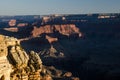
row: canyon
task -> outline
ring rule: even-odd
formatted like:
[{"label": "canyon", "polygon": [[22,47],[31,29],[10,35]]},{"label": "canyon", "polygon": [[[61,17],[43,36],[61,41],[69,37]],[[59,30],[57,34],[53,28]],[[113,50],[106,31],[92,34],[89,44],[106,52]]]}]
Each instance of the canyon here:
[{"label": "canyon", "polygon": [[[21,22],[21,17],[17,18],[13,17],[9,20],[8,19],[7,27],[6,27],[2,27],[6,25],[6,21],[5,24],[1,25],[0,32],[1,35],[9,36],[6,42],[6,38],[5,37],[5,43],[1,43],[1,56],[0,63],[2,68],[0,69],[6,69],[3,71],[7,72],[8,71],[7,75],[15,79],[22,78],[19,76],[23,76],[25,78],[32,79],[36,78],[46,80],[44,79],[63,80],[97,80],[119,80],[120,78],[120,63],[119,65],[120,57],[120,49],[119,51],[120,44],[119,39],[120,41],[120,26],[119,28],[120,23],[119,14],[95,14],[89,15],[68,15],[56,16],[52,15],[48,16],[47,17],[43,16],[43,20],[41,19],[33,19],[35,18],[29,20],[25,18],[25,22],[24,20],[24,16]],[[6,77],[6,74],[2,71],[0,76],[2,80],[5,76],[8,80],[9,77]],[[9,24],[13,26],[8,25],[9,21],[15,19],[16,20],[16,24],[15,26],[14,23]],[[22,25],[18,26],[18,24],[23,24],[21,23],[26,23],[29,25]],[[19,62],[17,62],[15,56],[18,57]],[[7,52],[3,52],[3,48],[4,49],[6,49],[4,51],[8,51]],[[40,67],[35,67],[35,63],[38,66]],[[7,44],[9,44],[10,45],[8,48]],[[23,69],[22,71],[20,67],[24,68]],[[21,56],[25,56],[22,59]],[[11,56],[11,59],[7,58]],[[37,57],[33,59],[32,57]],[[17,65],[15,63],[20,63]],[[1,38],[1,40],[4,40],[4,39]],[[16,44],[16,42],[20,42]],[[15,55],[11,54],[15,53]],[[10,74],[11,72],[12,70],[12,74]],[[10,55],[8,55],[9,52]],[[4,61],[5,65],[3,63]],[[25,57],[26,54],[26,59]],[[25,64],[28,63],[27,65]]]}]

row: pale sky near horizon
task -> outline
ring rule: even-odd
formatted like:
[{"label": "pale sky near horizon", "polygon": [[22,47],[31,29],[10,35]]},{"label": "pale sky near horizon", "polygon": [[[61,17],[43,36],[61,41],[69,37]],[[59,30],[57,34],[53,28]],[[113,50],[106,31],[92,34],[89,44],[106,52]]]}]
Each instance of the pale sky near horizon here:
[{"label": "pale sky near horizon", "polygon": [[0,15],[37,15],[54,14],[78,14],[95,13],[120,13],[120,0],[0,0]]}]

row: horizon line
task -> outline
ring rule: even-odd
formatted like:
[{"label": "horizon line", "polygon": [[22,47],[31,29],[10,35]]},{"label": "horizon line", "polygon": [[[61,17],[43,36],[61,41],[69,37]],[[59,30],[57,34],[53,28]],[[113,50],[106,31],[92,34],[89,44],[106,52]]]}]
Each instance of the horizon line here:
[{"label": "horizon line", "polygon": [[116,12],[114,13],[110,12],[112,13],[106,13],[108,12],[102,13],[104,12],[99,13],[95,12],[97,13],[75,13],[71,14],[73,13],[68,14],[70,13],[63,14],[65,13],[61,14],[57,13],[49,14],[16,14],[12,15],[11,13],[10,15],[4,14],[6,15],[0,14],[0,16],[39,16],[52,15],[79,15],[92,14],[120,14],[120,13]]}]

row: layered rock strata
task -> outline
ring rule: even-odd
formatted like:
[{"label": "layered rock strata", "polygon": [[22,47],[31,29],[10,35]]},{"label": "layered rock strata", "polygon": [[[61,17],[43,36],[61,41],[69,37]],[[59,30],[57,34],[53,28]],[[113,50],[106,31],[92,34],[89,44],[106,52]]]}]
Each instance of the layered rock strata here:
[{"label": "layered rock strata", "polygon": [[57,32],[63,35],[69,36],[73,34],[78,34],[79,37],[83,36],[82,35],[79,29],[80,28],[78,28],[73,24],[63,24],[59,25],[49,25],[41,26],[38,28],[34,26],[34,28],[32,32],[31,32],[34,37],[38,36],[42,34],[51,34]]},{"label": "layered rock strata", "polygon": [[73,80],[74,76],[73,78],[72,73],[66,73],[66,71],[57,70],[57,69],[53,67],[49,67],[42,65],[42,62],[38,54],[39,53],[33,52],[35,51],[30,51],[28,55],[22,47],[21,48],[20,41],[15,38],[6,36],[0,35],[0,80],[55,80],[53,79],[57,80],[57,79],[61,80],[65,79],[64,80],[68,79],[66,80]]}]

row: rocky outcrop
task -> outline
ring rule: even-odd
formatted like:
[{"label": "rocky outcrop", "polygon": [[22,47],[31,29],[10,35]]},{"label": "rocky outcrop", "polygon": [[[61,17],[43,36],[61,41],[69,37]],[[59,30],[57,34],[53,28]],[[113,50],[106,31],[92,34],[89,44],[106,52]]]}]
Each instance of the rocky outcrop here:
[{"label": "rocky outcrop", "polygon": [[52,43],[58,41],[58,38],[54,38],[47,35],[45,36],[49,43]]},{"label": "rocky outcrop", "polygon": [[12,27],[16,25],[16,20],[15,19],[11,19],[8,23],[10,27]]},{"label": "rocky outcrop", "polygon": [[42,62],[40,58],[37,53],[36,53],[33,51],[32,50],[29,54],[29,56],[20,45],[19,39],[18,41],[16,38],[14,38],[6,36],[0,35],[0,78],[4,80],[40,80],[41,77],[40,74],[42,70]]},{"label": "rocky outcrop", "polygon": [[28,55],[22,47],[21,48],[20,41],[15,38],[6,36],[0,35],[0,80],[54,80],[52,79],[56,78],[56,80],[59,78],[61,78],[61,80],[65,79],[72,80],[72,78],[73,78],[71,73],[66,73],[66,71],[57,70],[57,69],[53,67],[49,67],[42,65],[42,62],[38,54],[39,53],[33,52],[35,51],[30,51]]},{"label": "rocky outcrop", "polygon": [[82,35],[79,29],[80,28],[78,28],[73,24],[62,24],[60,25],[46,25],[38,27],[34,26],[34,27],[31,33],[32,35],[32,37],[45,36],[45,37],[48,41],[50,44],[54,42],[57,42],[58,40],[58,38],[68,37],[72,36],[77,37],[81,37]]},{"label": "rocky outcrop", "polygon": [[79,27],[78,29],[74,24],[64,24],[60,25],[49,25],[41,26],[38,28],[34,26],[34,28],[32,32],[31,31],[32,35],[32,36],[37,37],[35,36],[40,36],[42,34],[50,34],[54,33],[54,35],[56,31],[57,32],[63,35],[69,36],[73,34],[77,34],[80,38],[81,36],[81,32],[79,31]]},{"label": "rocky outcrop", "polygon": [[5,37],[1,35],[0,36],[0,78],[4,80],[5,79],[6,80],[10,80],[10,73],[12,72],[12,68],[7,58],[8,53],[7,50],[7,46],[5,46],[9,44],[5,42],[7,41],[4,41],[4,39]]},{"label": "rocky outcrop", "polygon": [[52,44],[51,47],[48,49],[44,49],[44,50],[39,52],[39,53],[42,58],[45,57],[43,58],[47,57],[58,58],[64,58],[65,57],[64,52],[64,48],[63,50],[59,44],[58,46],[60,47],[58,51],[58,47],[57,50]]}]

